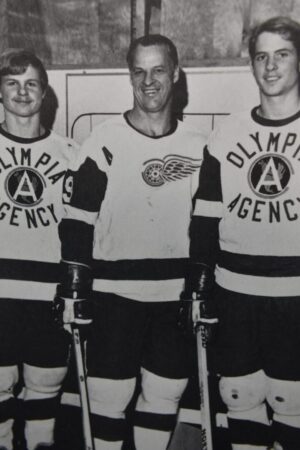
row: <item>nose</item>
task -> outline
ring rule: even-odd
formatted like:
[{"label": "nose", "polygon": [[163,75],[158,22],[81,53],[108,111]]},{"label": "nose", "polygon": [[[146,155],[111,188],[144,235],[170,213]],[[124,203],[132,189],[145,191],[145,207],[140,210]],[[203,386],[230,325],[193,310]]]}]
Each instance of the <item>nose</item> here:
[{"label": "nose", "polygon": [[27,89],[25,85],[19,85],[18,92],[19,95],[26,95],[27,93]]},{"label": "nose", "polygon": [[151,71],[147,71],[145,74],[144,79],[144,81],[143,79],[145,85],[150,85],[153,81],[153,79]]},{"label": "nose", "polygon": [[269,55],[271,56],[268,56],[266,65],[266,69],[270,71],[276,68],[277,68],[277,64],[275,56]]}]

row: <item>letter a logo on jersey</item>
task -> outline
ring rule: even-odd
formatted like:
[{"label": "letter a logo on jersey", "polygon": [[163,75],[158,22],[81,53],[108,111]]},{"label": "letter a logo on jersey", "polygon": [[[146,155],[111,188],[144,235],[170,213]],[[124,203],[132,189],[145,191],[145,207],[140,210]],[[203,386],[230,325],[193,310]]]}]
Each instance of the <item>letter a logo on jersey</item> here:
[{"label": "letter a logo on jersey", "polygon": [[22,206],[33,206],[39,203],[42,199],[42,195],[44,190],[45,184],[44,180],[38,172],[30,168],[22,169],[24,168],[18,168],[18,169],[11,171],[6,180],[6,191],[11,200],[15,203]]},{"label": "letter a logo on jersey", "polygon": [[258,196],[265,197],[275,197],[280,195],[288,189],[288,185],[292,174],[293,173],[292,168],[288,160],[281,155],[270,155],[266,156],[263,156],[259,158],[251,165],[248,176],[249,183],[252,189]]},{"label": "letter a logo on jersey", "polygon": [[26,170],[25,170],[22,176],[18,186],[13,197],[16,202],[19,197],[19,196],[28,197],[29,200],[31,197],[31,203],[33,200],[34,204],[37,200],[36,194],[30,179]]}]

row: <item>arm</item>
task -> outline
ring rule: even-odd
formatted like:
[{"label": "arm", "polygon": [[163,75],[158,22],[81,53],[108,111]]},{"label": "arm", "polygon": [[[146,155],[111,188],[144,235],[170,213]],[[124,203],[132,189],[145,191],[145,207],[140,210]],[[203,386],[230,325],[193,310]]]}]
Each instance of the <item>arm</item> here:
[{"label": "arm", "polygon": [[220,175],[220,165],[216,158],[212,157],[207,148],[204,151],[204,160],[200,170],[199,181],[199,186],[195,196],[195,205],[190,227],[190,263],[188,272],[186,277],[184,290],[182,296],[181,314],[184,318],[185,328],[189,333],[194,333],[200,320],[212,325],[217,322],[214,309],[214,303],[212,299],[212,292],[214,285],[214,271],[218,255],[219,247],[219,224],[222,212],[222,197]]},{"label": "arm", "polygon": [[84,153],[80,160],[73,165],[68,171],[65,178],[63,195],[65,210],[65,215],[58,227],[62,250],[61,273],[61,281],[57,288],[57,295],[54,301],[54,306],[56,313],[56,320],[62,324],[89,324],[92,320],[92,314],[89,300],[92,283],[92,272],[91,268],[93,248],[94,225],[98,216],[105,193],[107,182],[106,172],[100,170],[96,162]]}]

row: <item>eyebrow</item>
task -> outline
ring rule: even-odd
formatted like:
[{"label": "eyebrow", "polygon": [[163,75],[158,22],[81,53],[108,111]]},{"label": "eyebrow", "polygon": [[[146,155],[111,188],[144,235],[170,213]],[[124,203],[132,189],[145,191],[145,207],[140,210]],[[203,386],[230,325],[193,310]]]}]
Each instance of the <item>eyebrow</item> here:
[{"label": "eyebrow", "polygon": [[[14,75],[13,74],[9,75],[3,75],[2,78],[7,80],[11,80],[18,81],[18,78],[16,77],[23,74],[16,75],[18,74]],[[39,82],[42,81],[38,78],[31,78],[24,80],[27,82],[31,82],[33,81],[35,82]]]},{"label": "eyebrow", "polygon": [[[274,51],[274,53],[278,53],[284,51],[290,52],[297,51],[293,48],[289,48],[283,47],[285,48],[281,48]],[[259,54],[263,54],[268,53],[270,52],[267,50],[266,50],[255,51],[255,56]]]}]

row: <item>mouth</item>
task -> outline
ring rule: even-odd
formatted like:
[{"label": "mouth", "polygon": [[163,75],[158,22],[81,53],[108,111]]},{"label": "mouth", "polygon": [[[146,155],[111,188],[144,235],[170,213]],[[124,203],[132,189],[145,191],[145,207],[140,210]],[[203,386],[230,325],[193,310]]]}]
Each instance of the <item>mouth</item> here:
[{"label": "mouth", "polygon": [[277,76],[265,76],[264,79],[267,83],[273,83],[279,80],[281,78]]},{"label": "mouth", "polygon": [[15,102],[19,104],[30,104],[31,102],[31,100],[19,99],[14,99]]},{"label": "mouth", "polygon": [[152,97],[154,96],[158,93],[158,89],[150,88],[152,89],[143,89],[143,94],[147,96]]}]

